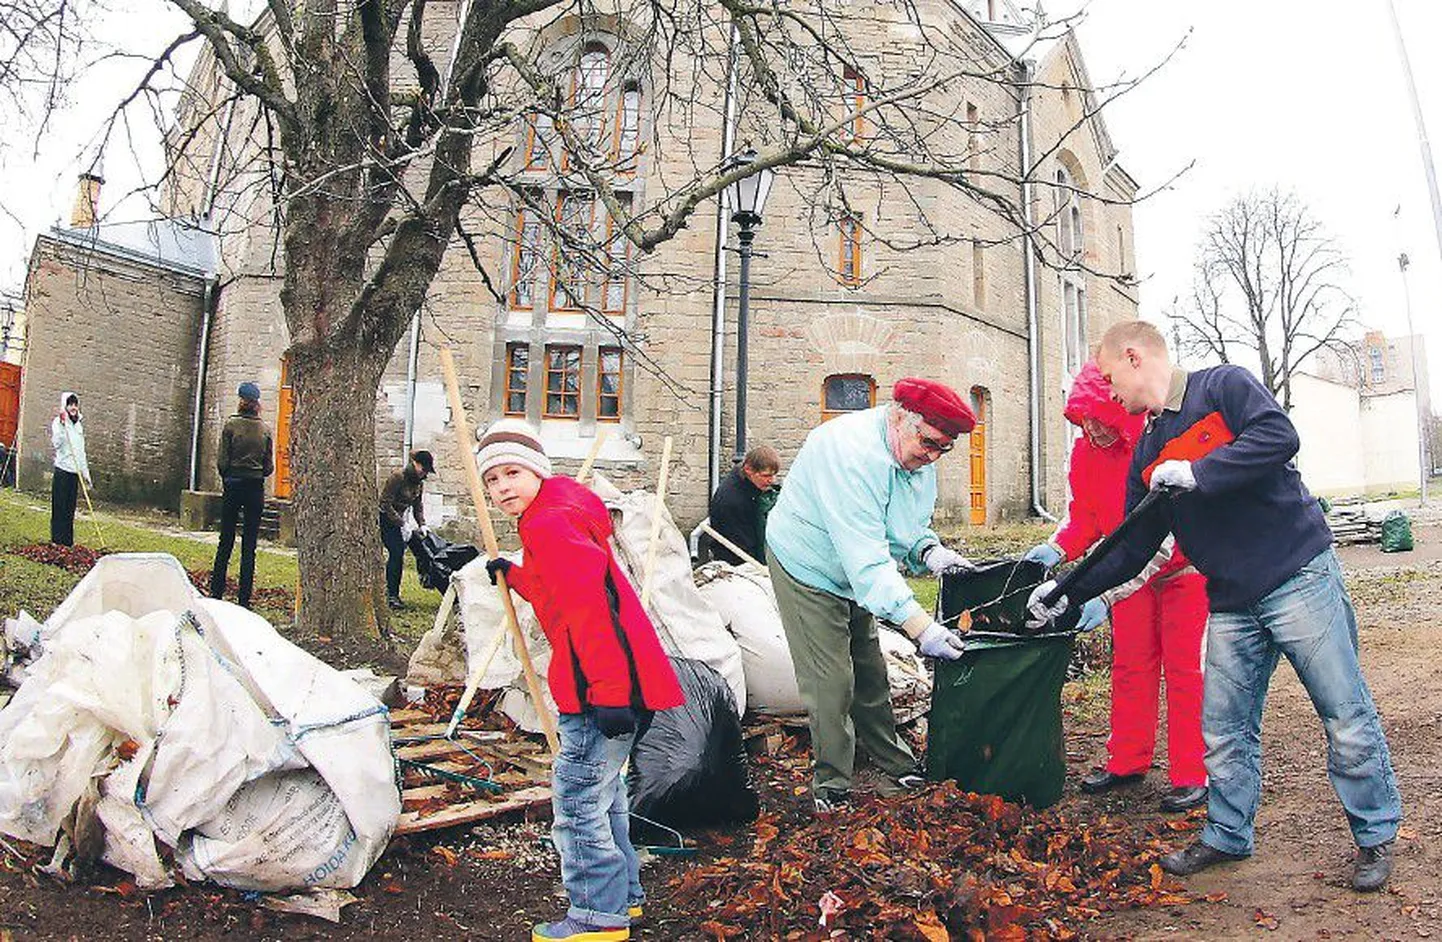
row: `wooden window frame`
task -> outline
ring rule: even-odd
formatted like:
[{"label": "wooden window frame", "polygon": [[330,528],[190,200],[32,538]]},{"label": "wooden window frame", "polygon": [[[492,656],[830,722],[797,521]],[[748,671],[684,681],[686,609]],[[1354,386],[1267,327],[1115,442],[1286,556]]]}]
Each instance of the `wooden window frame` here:
[{"label": "wooden window frame", "polygon": [[[640,85],[634,81],[624,83],[618,96],[615,139],[612,147],[613,158],[617,166],[617,172],[626,175],[632,175],[636,172],[635,159],[640,151],[640,131],[642,100]],[[626,122],[628,117],[627,97],[633,93],[636,97],[636,106],[634,110],[634,131],[635,139],[629,151],[623,151],[622,144],[627,132]]]},{"label": "wooden window frame", "polygon": [[[583,366],[583,351],[581,346],[576,344],[547,344],[544,348],[544,373],[542,411],[542,418],[572,421],[579,421],[581,410],[581,377]],[[552,367],[552,353],[575,353],[575,367],[576,387],[574,392],[566,392],[565,387],[565,377],[569,371],[564,369],[556,370]],[[564,412],[554,413],[550,411],[550,399],[553,394],[561,397],[563,408],[566,398],[575,399],[575,412],[569,414]],[[560,388],[553,393],[551,386],[551,378],[554,374],[562,377]]]},{"label": "wooden window frame", "polygon": [[[606,112],[604,105],[606,84],[611,80],[612,50],[607,44],[596,41],[584,43],[572,71],[569,99],[571,124],[582,128],[582,138],[598,149],[603,140],[603,116]],[[604,53],[606,60],[605,73],[597,92],[597,107],[594,114],[588,118],[583,118],[578,110],[578,100],[583,78],[583,66],[588,54],[594,52]],[[571,161],[568,150],[563,147],[561,166],[563,170],[569,170]]]},{"label": "wooden window frame", "polygon": [[852,288],[859,287],[862,282],[862,237],[863,231],[862,220],[859,214],[852,213],[843,216],[839,224],[838,264],[837,269],[838,277],[842,284]]},{"label": "wooden window frame", "polygon": [[827,410],[826,405],[826,393],[827,385],[833,380],[859,379],[867,381],[869,388],[869,408],[875,407],[876,403],[877,384],[875,378],[869,374],[851,372],[830,374],[822,378],[820,397],[821,414],[823,423],[839,416],[862,410]]},{"label": "wooden window frame", "polygon": [[[601,288],[600,305],[603,313],[609,315],[620,315],[625,313],[629,299],[629,261],[631,257],[632,242],[622,233],[618,233],[614,217],[607,213],[607,236],[605,244],[605,253],[607,264]],[[618,279],[621,287],[619,306],[611,306],[610,301],[611,289]],[[630,193],[616,193],[618,199],[629,213],[631,202]],[[618,239],[623,243],[622,256],[618,264],[612,252]]]},{"label": "wooden window frame", "polygon": [[532,171],[543,171],[550,167],[553,156],[551,152],[551,142],[538,130],[538,122],[543,118],[549,121],[549,115],[532,115],[527,122],[527,136],[526,141],[524,169]]},{"label": "wooden window frame", "polygon": [[[583,269],[577,284],[567,287],[561,284],[562,253],[565,248],[564,240],[565,226],[565,209],[568,198],[585,199],[586,217],[585,232],[590,233],[595,221],[595,196],[588,194],[582,195],[579,191],[559,190],[556,197],[555,221],[557,229],[557,236],[552,256],[552,267],[549,280],[548,307],[549,311],[576,312],[585,310],[587,287]],[[557,303],[557,291],[564,291],[570,304],[562,305]],[[579,297],[572,296],[572,288],[580,291]]]},{"label": "wooden window frame", "polygon": [[[596,422],[620,423],[622,416],[622,399],[625,387],[624,374],[624,349],[619,346],[603,346],[598,348],[596,370]],[[604,392],[603,381],[606,375],[614,375],[616,380],[616,389],[614,393]],[[617,359],[615,372],[611,374],[604,368],[605,358],[609,354],[614,354]],[[602,408],[603,402],[614,398],[616,407],[615,415],[605,415]]]},{"label": "wooden window frame", "polygon": [[[513,310],[531,310],[535,304],[536,270],[541,257],[540,246],[540,225],[538,221],[535,230],[535,241],[531,246],[532,258],[529,272],[522,273],[522,260],[527,247],[527,238],[526,231],[528,216],[534,213],[534,209],[522,200],[516,214],[516,241],[512,253],[511,276],[511,287],[507,294],[508,307]],[[522,285],[524,278],[530,282],[527,286],[530,297],[524,304],[519,301],[518,291]]]},{"label": "wooden window frame", "polygon": [[[529,344],[524,342],[512,342],[505,345],[505,367],[503,400],[503,414],[507,416],[525,416],[527,412],[529,385]],[[520,372],[523,384],[519,390],[512,385],[512,380],[516,376],[515,355],[517,351],[525,351],[526,363]],[[520,395],[521,405],[519,411],[511,408],[511,398]]]}]

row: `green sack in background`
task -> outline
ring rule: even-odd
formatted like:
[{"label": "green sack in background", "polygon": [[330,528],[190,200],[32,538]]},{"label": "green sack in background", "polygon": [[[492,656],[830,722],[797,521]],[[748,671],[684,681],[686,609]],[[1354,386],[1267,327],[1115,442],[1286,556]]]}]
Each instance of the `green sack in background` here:
[{"label": "green sack in background", "polygon": [[1027,803],[1045,809],[1060,799],[1066,774],[1060,696],[1073,646],[1072,635],[1024,639],[967,639],[967,650],[957,661],[937,661],[928,727],[927,772],[931,781],[954,779],[962,789]]},{"label": "green sack in background", "polygon": [[1414,547],[1410,518],[1400,510],[1394,510],[1385,516],[1381,524],[1381,548],[1383,552],[1394,552],[1411,551]]}]

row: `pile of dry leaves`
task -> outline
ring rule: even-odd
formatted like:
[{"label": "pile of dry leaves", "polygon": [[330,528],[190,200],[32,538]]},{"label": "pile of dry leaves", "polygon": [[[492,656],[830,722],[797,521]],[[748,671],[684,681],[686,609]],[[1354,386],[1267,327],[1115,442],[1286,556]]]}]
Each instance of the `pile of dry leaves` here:
[{"label": "pile of dry leaves", "polygon": [[[1095,823],[1074,822],[1054,812],[1035,812],[996,798],[963,792],[948,781],[901,800],[865,801],[842,813],[798,820],[791,826],[768,814],[756,822],[756,840],[748,858],[723,858],[688,871],[675,881],[672,901],[704,915],[700,928],[712,939],[781,939],[798,942],[833,939],[943,940],[954,939],[1073,939],[1080,923],[1107,910],[1191,902],[1166,881],[1155,859],[1168,848],[1156,832],[1137,836],[1134,824],[1104,817]],[[1172,829],[1194,828],[1195,821],[1173,821]]]},{"label": "pile of dry leaves", "polygon": [[[83,545],[67,546],[50,543],[24,545],[13,552],[36,562],[59,567],[76,574],[82,575],[88,572],[107,551],[97,551]],[[286,588],[257,586],[252,591],[252,606],[284,610],[293,609],[293,593]],[[187,570],[190,580],[199,591],[208,594],[211,574],[210,570]],[[233,600],[238,594],[238,584],[234,577],[226,579],[226,597]]]}]

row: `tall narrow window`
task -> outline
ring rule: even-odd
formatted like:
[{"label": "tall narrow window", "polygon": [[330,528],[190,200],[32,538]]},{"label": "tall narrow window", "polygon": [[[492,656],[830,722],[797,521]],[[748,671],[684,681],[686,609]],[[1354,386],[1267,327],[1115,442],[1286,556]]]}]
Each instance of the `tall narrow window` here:
[{"label": "tall narrow window", "polygon": [[602,108],[605,86],[609,77],[610,65],[609,53],[605,46],[598,43],[587,44],[583,50],[572,81],[572,122],[582,137],[593,147],[599,142],[602,129]]},{"label": "tall narrow window", "polygon": [[550,165],[551,156],[550,149],[554,134],[553,120],[549,115],[537,114],[529,122],[526,145],[526,169],[533,170],[544,169]]},{"label": "tall narrow window", "polygon": [[540,222],[529,207],[523,204],[518,211],[514,237],[512,269],[512,289],[510,295],[510,306],[514,309],[528,309],[532,307],[534,298],[535,272],[537,265],[541,232]]},{"label": "tall narrow window", "polygon": [[973,292],[973,304],[979,310],[984,310],[986,306],[986,271],[985,248],[981,241],[975,239],[972,244]]},{"label": "tall narrow window", "polygon": [[1373,345],[1369,349],[1371,384],[1380,384],[1384,382],[1386,377],[1385,360],[1384,354],[1381,348]]},{"label": "tall narrow window", "polygon": [[858,411],[870,408],[875,405],[876,385],[873,378],[864,374],[834,374],[824,379],[822,393],[822,422],[828,421],[847,412]]},{"label": "tall narrow window", "polygon": [[597,383],[597,419],[603,421],[618,421],[621,415],[622,373],[622,350],[618,347],[601,347],[598,352]]},{"label": "tall narrow window", "polygon": [[1073,375],[1079,371],[1087,358],[1086,333],[1086,288],[1066,277],[1063,281],[1063,308],[1066,364],[1069,372]]},{"label": "tall narrow window", "polygon": [[1060,276],[1062,292],[1062,328],[1066,369],[1070,375],[1076,375],[1087,358],[1086,328],[1087,324],[1085,270],[1079,265],[1084,255],[1084,238],[1078,185],[1064,167],[1056,171],[1056,198],[1057,247],[1061,257]]},{"label": "tall narrow window", "polygon": [[[607,225],[608,234],[606,251],[607,261],[606,279],[603,290],[603,311],[608,314],[620,314],[625,313],[628,287],[628,264],[630,256],[631,243],[614,218],[608,218]],[[616,194],[628,215],[630,211],[630,198],[628,194]]]},{"label": "tall narrow window", "polygon": [[852,287],[860,285],[862,278],[862,226],[860,217],[854,213],[843,217],[840,223],[838,275],[843,284]]},{"label": "tall narrow window", "polygon": [[639,143],[641,94],[639,88],[633,83],[627,85],[621,96],[617,135],[616,159],[622,170],[630,172],[635,169],[632,163],[637,153]]},{"label": "tall narrow window", "polygon": [[979,111],[976,105],[969,103],[966,107],[966,118],[968,130],[967,150],[969,167],[974,170],[978,169],[980,164],[980,126]]},{"label": "tall narrow window", "polygon": [[1123,226],[1119,225],[1116,228],[1118,260],[1118,270],[1121,275],[1126,276],[1131,273],[1131,268],[1128,261],[1125,231]]},{"label": "tall narrow window", "polygon": [[589,194],[564,192],[557,197],[557,222],[559,230],[553,257],[553,273],[549,306],[554,310],[574,310],[582,307],[585,299],[586,267],[584,256],[591,241],[593,202]]},{"label": "tall narrow window", "polygon": [[529,363],[529,346],[524,343],[511,343],[506,346],[506,362],[504,410],[506,415],[524,416],[526,412],[526,404]]},{"label": "tall narrow window", "polygon": [[546,393],[544,414],[545,418],[578,419],[580,408],[580,381],[581,347],[568,345],[546,346],[545,394]]},{"label": "tall narrow window", "polygon": [[850,143],[859,143],[864,139],[866,122],[862,110],[866,107],[867,89],[866,78],[850,65],[843,69],[843,81],[846,111],[852,116],[847,131],[847,137]]}]

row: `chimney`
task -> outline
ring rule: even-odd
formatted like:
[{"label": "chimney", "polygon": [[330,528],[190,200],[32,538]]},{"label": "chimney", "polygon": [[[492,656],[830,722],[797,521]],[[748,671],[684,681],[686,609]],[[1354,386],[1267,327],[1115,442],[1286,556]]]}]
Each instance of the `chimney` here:
[{"label": "chimney", "polygon": [[72,228],[94,228],[97,223],[100,190],[105,180],[97,174],[87,172],[79,175],[75,202],[72,210],[71,223]]}]

